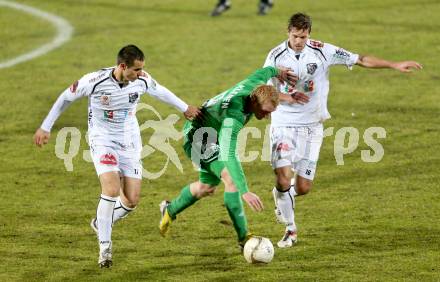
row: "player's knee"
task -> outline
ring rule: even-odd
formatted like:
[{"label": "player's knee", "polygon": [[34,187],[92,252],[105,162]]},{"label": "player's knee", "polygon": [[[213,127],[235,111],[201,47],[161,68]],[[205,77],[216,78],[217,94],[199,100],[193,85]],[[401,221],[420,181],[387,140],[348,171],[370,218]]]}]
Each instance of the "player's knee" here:
[{"label": "player's knee", "polygon": [[200,199],[201,198],[212,195],[215,191],[216,186],[215,188],[215,186],[208,185],[210,184],[197,183],[196,185],[196,189],[194,189],[194,193],[195,192],[193,196]]},{"label": "player's knee", "polygon": [[139,198],[135,198],[137,199],[127,199],[129,200],[125,203],[123,204],[127,207],[131,209],[137,208],[135,207],[137,206],[139,202]]},{"label": "player's knee", "polygon": [[119,175],[114,172],[108,172],[100,175],[99,177],[101,185],[102,193],[108,196],[115,197],[117,197],[119,194],[121,186],[120,184]]},{"label": "player's knee", "polygon": [[296,186],[295,184],[295,189],[298,195],[303,195],[309,193],[312,187],[313,183],[312,181],[297,181]]},{"label": "player's knee", "polygon": [[106,186],[102,186],[101,188],[102,190],[102,194],[112,197],[118,197],[120,192],[120,191],[119,187]]},{"label": "player's knee", "polygon": [[224,169],[221,173],[221,179],[224,183],[226,185],[233,185],[233,183],[232,178],[227,170],[228,169]]},{"label": "player's knee", "polygon": [[204,186],[201,191],[200,197],[204,197],[213,195],[215,191],[215,187],[211,186]]},{"label": "player's knee", "polygon": [[233,180],[228,171],[226,169],[222,171],[221,175],[221,179],[223,182],[225,186],[225,191],[228,192],[234,192],[238,191],[236,186],[235,185]]},{"label": "player's knee", "polygon": [[215,186],[211,186],[205,190],[205,196],[211,196],[215,193],[216,189],[216,187]]}]

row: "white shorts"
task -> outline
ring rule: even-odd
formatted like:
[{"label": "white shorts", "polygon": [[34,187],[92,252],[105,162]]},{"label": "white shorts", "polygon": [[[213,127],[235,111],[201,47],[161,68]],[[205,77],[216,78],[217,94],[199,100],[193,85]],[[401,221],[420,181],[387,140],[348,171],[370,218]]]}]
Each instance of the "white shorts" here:
[{"label": "white shorts", "polygon": [[306,126],[276,127],[271,126],[270,132],[271,148],[271,164],[273,169],[282,167],[291,166],[294,171],[300,176],[310,180],[313,180],[315,173],[321,145],[323,140],[323,127],[322,123],[317,123],[315,124]]},{"label": "white shorts", "polygon": [[142,149],[140,141],[134,142],[128,145],[112,141],[102,141],[90,140],[91,153],[95,168],[98,176],[106,172],[110,172],[114,171],[119,172],[122,176],[134,178],[138,179],[142,179],[141,149]]}]

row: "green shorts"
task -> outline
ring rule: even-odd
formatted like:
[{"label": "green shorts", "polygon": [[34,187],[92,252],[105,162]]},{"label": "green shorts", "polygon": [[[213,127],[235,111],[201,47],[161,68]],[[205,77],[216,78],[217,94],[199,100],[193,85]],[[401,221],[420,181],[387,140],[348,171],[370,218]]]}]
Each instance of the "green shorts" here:
[{"label": "green shorts", "polygon": [[[206,161],[200,159],[200,166],[196,164],[199,168],[199,180],[201,183],[208,184],[212,186],[217,186],[221,181],[221,173],[225,167],[224,163],[220,161],[216,158],[211,158]],[[185,142],[183,146],[186,156],[192,160],[191,155],[191,146],[192,144],[186,136],[185,138]]]}]

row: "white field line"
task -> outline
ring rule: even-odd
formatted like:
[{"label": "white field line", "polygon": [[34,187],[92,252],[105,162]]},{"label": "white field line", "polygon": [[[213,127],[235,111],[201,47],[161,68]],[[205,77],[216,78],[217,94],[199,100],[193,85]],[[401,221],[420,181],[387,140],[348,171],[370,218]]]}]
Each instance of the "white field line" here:
[{"label": "white field line", "polygon": [[66,42],[70,39],[73,33],[74,28],[64,19],[60,17],[26,5],[8,1],[0,0],[0,6],[4,6],[31,14],[35,16],[43,19],[49,22],[56,27],[57,32],[56,36],[52,41],[41,46],[29,52],[14,58],[5,61],[0,63],[0,69],[7,68],[26,61],[30,60],[47,53],[60,46]]}]

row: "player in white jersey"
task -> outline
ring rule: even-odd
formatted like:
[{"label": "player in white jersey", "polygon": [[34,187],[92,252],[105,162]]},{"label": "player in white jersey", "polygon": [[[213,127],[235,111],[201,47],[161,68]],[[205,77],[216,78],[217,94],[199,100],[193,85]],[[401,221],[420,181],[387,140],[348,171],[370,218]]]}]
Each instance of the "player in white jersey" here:
[{"label": "player in white jersey", "polygon": [[388,68],[395,69],[401,72],[410,72],[412,68],[421,70],[422,66],[418,63],[413,61],[392,62],[371,56],[359,55],[327,43],[323,43],[309,39],[312,24],[309,16],[298,12],[290,18],[288,25],[288,39],[277,46],[269,52],[264,66],[283,67],[290,69],[300,77],[293,89],[272,79],[269,83],[274,84],[282,94],[280,94],[280,104],[272,115],[270,135],[271,139],[271,162],[276,178],[276,182],[273,192],[275,203],[275,212],[278,221],[284,223],[286,227],[284,235],[278,243],[279,248],[289,247],[297,241],[297,230],[294,218],[295,196],[307,194],[311,189],[321,146],[323,139],[323,122],[331,117],[326,107],[329,90],[329,70],[332,65],[345,65],[350,70],[354,64],[367,68]]},{"label": "player in white jersey", "polygon": [[117,57],[117,66],[100,70],[86,75],[74,83],[60,95],[40,127],[34,135],[34,143],[40,147],[48,142],[52,126],[61,113],[74,101],[83,97],[88,97],[89,102],[88,113],[89,141],[93,161],[101,184],[102,192],[95,217],[90,224],[97,234],[100,248],[98,263],[101,267],[110,267],[112,263],[112,249],[111,236],[113,223],[126,216],[135,208],[139,201],[142,175],[142,169],[140,157],[142,148],[139,125],[136,116],[136,107],[141,96],[146,93],[174,107],[183,113],[187,119],[192,119],[200,114],[199,109],[193,106],[189,106],[165,87],[156,82],[149,74],[143,71],[144,63],[144,54],[139,48],[133,45],[127,45],[120,50]]}]

